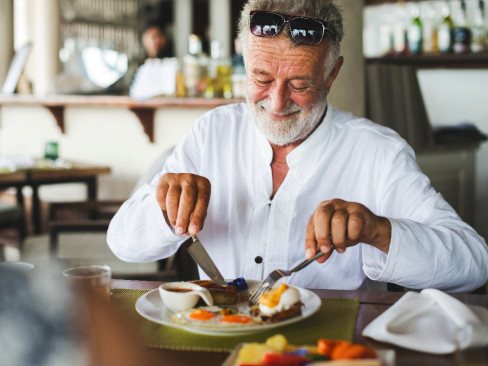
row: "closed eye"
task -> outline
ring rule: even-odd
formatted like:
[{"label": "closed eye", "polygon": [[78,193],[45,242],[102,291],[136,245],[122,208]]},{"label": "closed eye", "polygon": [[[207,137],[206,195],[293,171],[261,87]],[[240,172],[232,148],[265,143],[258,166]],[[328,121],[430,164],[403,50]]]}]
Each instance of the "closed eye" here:
[{"label": "closed eye", "polygon": [[302,92],[306,91],[310,88],[310,84],[307,82],[300,81],[298,82],[290,82],[289,85],[290,89],[295,92]]},{"label": "closed eye", "polygon": [[255,83],[260,86],[268,86],[272,84],[273,80],[269,79],[262,79],[254,78]]}]

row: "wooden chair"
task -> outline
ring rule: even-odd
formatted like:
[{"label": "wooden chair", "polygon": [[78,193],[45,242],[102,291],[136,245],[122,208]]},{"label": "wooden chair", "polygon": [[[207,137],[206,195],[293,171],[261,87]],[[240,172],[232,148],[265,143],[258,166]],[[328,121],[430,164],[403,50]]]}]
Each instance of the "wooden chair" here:
[{"label": "wooden chair", "polygon": [[[58,258],[60,235],[67,233],[87,233],[91,232],[106,233],[111,219],[123,202],[118,200],[98,200],[94,201],[70,202],[59,202],[50,204],[49,225],[49,247],[50,253],[53,258]],[[195,272],[192,268],[188,269],[190,265],[187,258],[186,250],[180,250],[175,256],[162,260],[158,261],[158,272],[147,274],[120,274],[114,273],[114,278],[121,277],[128,279],[174,280],[179,279],[192,279]],[[162,169],[167,158],[171,155],[173,147],[161,155],[144,176],[140,178],[134,190],[136,190],[145,183],[150,182],[155,175]],[[181,276],[177,273],[179,268]],[[69,219],[70,215],[74,219]]]},{"label": "wooden chair", "polygon": [[22,245],[26,235],[25,214],[23,205],[16,203],[12,203],[0,201],[0,229],[14,229],[16,232],[16,240],[18,243],[19,250],[22,250]]}]

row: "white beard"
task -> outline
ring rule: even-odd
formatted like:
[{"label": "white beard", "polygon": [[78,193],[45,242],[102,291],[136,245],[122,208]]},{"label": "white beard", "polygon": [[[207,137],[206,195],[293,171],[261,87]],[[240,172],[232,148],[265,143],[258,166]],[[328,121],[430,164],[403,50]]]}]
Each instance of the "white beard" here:
[{"label": "white beard", "polygon": [[253,104],[248,94],[247,96],[247,102],[250,108],[251,113],[258,128],[265,136],[270,143],[275,145],[282,146],[290,144],[300,140],[307,138],[321,121],[320,119],[324,112],[327,105],[327,92],[318,99],[318,103],[306,114],[301,107],[295,104],[290,105],[279,114],[285,116],[292,113],[297,112],[285,120],[276,121],[269,115],[270,105],[269,99],[264,99]]}]

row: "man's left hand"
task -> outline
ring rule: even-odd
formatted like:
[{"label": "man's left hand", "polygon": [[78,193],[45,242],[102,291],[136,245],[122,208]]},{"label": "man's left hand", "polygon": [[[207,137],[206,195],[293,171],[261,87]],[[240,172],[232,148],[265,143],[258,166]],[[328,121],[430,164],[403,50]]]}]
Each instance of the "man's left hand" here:
[{"label": "man's left hand", "polygon": [[305,251],[307,259],[313,257],[318,250],[328,253],[317,261],[323,264],[331,255],[334,248],[339,253],[343,253],[347,247],[353,246],[361,242],[369,244],[388,254],[391,236],[391,223],[387,218],[375,215],[368,208],[361,204],[352,202],[348,202],[338,199],[321,202],[311,217],[308,223],[306,233]]}]

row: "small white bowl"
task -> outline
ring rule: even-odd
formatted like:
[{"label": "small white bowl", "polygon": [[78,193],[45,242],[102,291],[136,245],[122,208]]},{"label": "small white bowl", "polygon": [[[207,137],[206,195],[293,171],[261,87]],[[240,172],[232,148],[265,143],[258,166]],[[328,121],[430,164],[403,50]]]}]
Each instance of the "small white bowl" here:
[{"label": "small white bowl", "polygon": [[173,312],[180,312],[194,307],[201,297],[208,306],[213,306],[213,300],[209,291],[201,286],[188,282],[169,282],[159,286],[159,292],[164,305]]}]

